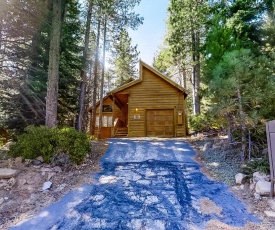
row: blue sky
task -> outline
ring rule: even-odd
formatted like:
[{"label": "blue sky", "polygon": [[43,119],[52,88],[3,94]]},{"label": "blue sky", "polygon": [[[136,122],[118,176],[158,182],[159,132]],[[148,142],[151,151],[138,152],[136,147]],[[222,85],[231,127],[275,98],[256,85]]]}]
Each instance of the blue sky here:
[{"label": "blue sky", "polygon": [[165,21],[167,17],[167,9],[169,0],[142,0],[139,6],[136,7],[135,12],[140,14],[144,18],[143,25],[140,25],[136,31],[130,30],[129,34],[132,39],[133,46],[137,44],[138,46],[138,51],[140,51],[140,59],[146,63],[150,65],[152,64],[154,55],[162,43],[163,37],[165,33]]}]

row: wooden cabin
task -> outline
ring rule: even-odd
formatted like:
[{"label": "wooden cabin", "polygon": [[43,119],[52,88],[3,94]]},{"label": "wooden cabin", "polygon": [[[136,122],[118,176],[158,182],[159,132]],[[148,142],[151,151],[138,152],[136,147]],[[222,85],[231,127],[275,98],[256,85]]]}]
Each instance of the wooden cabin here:
[{"label": "wooden cabin", "polygon": [[[150,66],[141,61],[140,62],[140,75],[139,79],[130,81],[108,93],[103,99],[102,118],[101,138],[120,137],[175,137],[186,136],[187,130],[186,108],[185,99],[187,95],[182,87],[171,80]],[[99,120],[99,101],[96,106],[95,136],[97,136]],[[92,113],[92,108],[89,108],[88,112]]]}]

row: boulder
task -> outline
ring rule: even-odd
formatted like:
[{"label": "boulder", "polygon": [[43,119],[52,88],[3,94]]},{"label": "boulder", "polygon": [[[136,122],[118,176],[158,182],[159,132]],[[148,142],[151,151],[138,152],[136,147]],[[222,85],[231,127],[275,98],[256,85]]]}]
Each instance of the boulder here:
[{"label": "boulder", "polygon": [[236,184],[244,184],[247,178],[247,175],[243,174],[244,173],[239,173],[235,175],[235,178]]},{"label": "boulder", "polygon": [[254,193],[254,197],[256,200],[260,200],[261,198],[261,197],[258,193]]},{"label": "boulder", "polygon": [[62,172],[62,170],[59,166],[55,166],[53,169],[53,171],[58,173]]},{"label": "boulder", "polygon": [[41,156],[37,157],[36,160],[38,160],[43,163],[44,161],[43,157]]},{"label": "boulder", "polygon": [[44,182],[42,189],[44,191],[49,190],[47,189],[51,188],[52,184],[52,182],[48,181],[46,182]]},{"label": "boulder", "polygon": [[18,165],[22,164],[23,160],[22,157],[16,157],[15,160],[15,164]]},{"label": "boulder", "polygon": [[269,217],[275,218],[275,212],[271,211],[264,211],[265,214]]},{"label": "boulder", "polygon": [[254,172],[253,175],[253,182],[256,183],[261,180],[269,181],[269,176],[264,173],[258,172]]},{"label": "boulder", "polygon": [[270,194],[271,186],[271,182],[270,182],[263,180],[259,180],[256,184],[256,189],[255,187],[256,193],[258,193],[260,195],[268,195]]},{"label": "boulder", "polygon": [[9,179],[15,176],[17,176],[15,175],[19,172],[18,171],[13,169],[7,168],[0,168],[0,179]]},{"label": "boulder", "polygon": [[34,158],[31,162],[33,165],[38,166],[42,164],[43,163],[39,160],[35,159]]}]

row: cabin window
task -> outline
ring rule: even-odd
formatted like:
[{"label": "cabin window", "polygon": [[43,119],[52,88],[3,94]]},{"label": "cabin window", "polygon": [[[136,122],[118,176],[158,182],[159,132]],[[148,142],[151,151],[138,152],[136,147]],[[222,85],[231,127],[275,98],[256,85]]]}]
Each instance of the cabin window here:
[{"label": "cabin window", "polygon": [[[102,127],[112,127],[112,116],[102,116]],[[99,116],[96,116],[96,127],[100,126],[99,125]]]},{"label": "cabin window", "polygon": [[113,110],[112,111],[112,106],[110,105],[103,105],[102,110],[102,112],[112,112]]}]

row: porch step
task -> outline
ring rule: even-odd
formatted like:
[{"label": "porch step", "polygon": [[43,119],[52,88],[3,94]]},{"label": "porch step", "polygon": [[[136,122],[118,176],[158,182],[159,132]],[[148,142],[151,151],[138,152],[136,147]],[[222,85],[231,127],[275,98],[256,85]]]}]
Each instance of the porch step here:
[{"label": "porch step", "polygon": [[114,135],[116,137],[127,137],[128,135],[128,128],[127,127],[124,127],[120,128],[116,128]]}]

